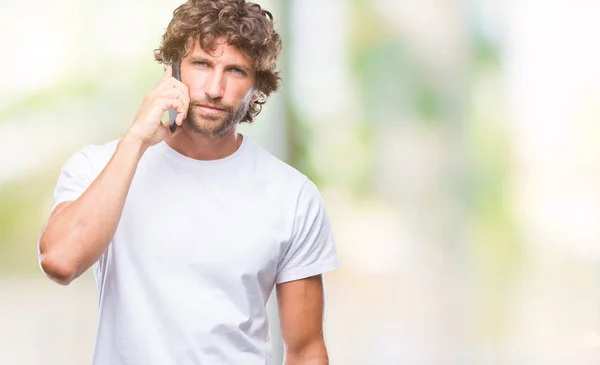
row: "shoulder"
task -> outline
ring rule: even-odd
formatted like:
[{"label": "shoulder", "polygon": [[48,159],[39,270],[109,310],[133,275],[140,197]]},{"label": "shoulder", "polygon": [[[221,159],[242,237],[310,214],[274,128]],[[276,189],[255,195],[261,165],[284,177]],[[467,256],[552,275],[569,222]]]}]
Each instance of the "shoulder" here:
[{"label": "shoulder", "polygon": [[119,140],[115,140],[102,144],[90,144],[85,146],[74,152],[64,166],[63,169],[76,170],[86,170],[90,173],[99,173],[106,165],[114,153],[118,144]]},{"label": "shoulder", "polygon": [[115,140],[102,144],[93,144],[87,145],[78,151],[80,152],[89,158],[91,162],[96,163],[100,163],[104,161],[107,163],[114,153],[117,147],[119,140]]},{"label": "shoulder", "polygon": [[272,154],[257,143],[251,140],[248,140],[248,149],[258,173],[270,181],[296,188],[297,190],[301,190],[304,184],[310,181],[307,176],[292,166]]},{"label": "shoulder", "polygon": [[78,151],[89,159],[92,164],[97,165],[106,165],[114,153],[117,147],[119,140],[115,140],[102,144],[93,144],[87,145]]}]

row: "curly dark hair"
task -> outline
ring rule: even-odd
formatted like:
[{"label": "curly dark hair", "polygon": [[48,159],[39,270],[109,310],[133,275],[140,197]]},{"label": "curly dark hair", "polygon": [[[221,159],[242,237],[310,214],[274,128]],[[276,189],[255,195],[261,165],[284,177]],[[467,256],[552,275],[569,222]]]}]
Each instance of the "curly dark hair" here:
[{"label": "curly dark hair", "polygon": [[154,58],[158,63],[169,64],[182,59],[191,51],[196,40],[198,40],[202,49],[208,53],[217,47],[215,40],[224,36],[228,44],[234,46],[247,56],[253,63],[256,73],[256,80],[255,87],[258,97],[256,101],[251,101],[247,112],[240,122],[246,122],[251,123],[260,112],[269,95],[279,89],[281,78],[279,73],[276,69],[276,63],[282,48],[282,42],[279,34],[275,31],[273,17],[269,11],[262,9],[260,5],[242,0],[189,0],[173,11],[173,17],[166,30],[159,49],[154,50]]}]

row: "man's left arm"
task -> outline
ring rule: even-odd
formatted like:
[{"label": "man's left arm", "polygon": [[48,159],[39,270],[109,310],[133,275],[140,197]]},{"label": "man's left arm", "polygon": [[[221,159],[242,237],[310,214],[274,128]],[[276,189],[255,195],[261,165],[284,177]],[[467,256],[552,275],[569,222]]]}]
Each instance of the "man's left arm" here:
[{"label": "man's left arm", "polygon": [[329,365],[328,355],[325,345],[323,333],[323,322],[324,300],[322,274],[303,279],[285,282],[277,285],[277,295],[281,329],[285,351],[285,365]]}]

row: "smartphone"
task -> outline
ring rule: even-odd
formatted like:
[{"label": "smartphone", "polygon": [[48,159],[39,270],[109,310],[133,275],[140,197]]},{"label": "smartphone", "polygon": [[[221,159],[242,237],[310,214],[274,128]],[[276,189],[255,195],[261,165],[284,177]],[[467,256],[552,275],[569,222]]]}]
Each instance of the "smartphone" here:
[{"label": "smartphone", "polygon": [[[176,126],[175,121],[177,115],[177,111],[174,109],[169,109],[169,123],[170,131],[173,132],[176,130]],[[174,76],[177,80],[181,81],[180,65],[179,61],[172,63],[172,70],[173,78]]]}]

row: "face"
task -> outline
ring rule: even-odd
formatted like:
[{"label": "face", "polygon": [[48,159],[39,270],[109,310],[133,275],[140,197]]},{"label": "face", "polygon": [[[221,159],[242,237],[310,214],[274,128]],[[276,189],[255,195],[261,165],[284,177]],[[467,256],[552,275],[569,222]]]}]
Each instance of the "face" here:
[{"label": "face", "polygon": [[254,85],[256,76],[250,60],[235,47],[228,44],[223,40],[218,38],[216,50],[209,52],[204,51],[196,39],[193,49],[183,59],[181,65],[181,74],[182,80],[189,90],[190,96],[190,105],[185,123],[195,132],[205,135],[215,137],[221,136],[235,127],[247,112],[249,104],[253,99]]}]

